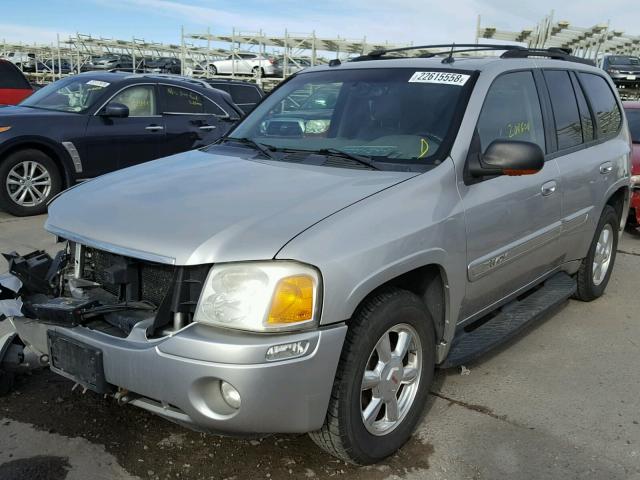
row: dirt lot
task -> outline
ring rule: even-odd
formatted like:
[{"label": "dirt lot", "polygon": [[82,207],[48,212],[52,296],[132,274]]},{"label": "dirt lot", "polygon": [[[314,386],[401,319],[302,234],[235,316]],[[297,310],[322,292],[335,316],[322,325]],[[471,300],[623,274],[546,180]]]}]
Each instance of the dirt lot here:
[{"label": "dirt lot", "polygon": [[[379,466],[356,469],[321,453],[306,436],[273,436],[262,439],[230,439],[191,432],[130,406],[119,407],[110,399],[72,389],[72,383],[45,370],[20,380],[14,393],[0,400],[0,480],[126,479],[131,478],[168,479],[316,479],[337,478],[370,479],[586,479],[640,479],[640,294],[640,237],[626,236],[620,246],[616,267],[606,296],[590,305],[571,300],[557,312],[499,350],[468,366],[465,376],[458,370],[439,372],[424,420],[412,440],[396,455]],[[51,237],[41,230],[44,218],[16,219],[0,212],[0,251],[16,250],[25,253],[37,247],[56,251]],[[5,322],[0,323],[0,333],[8,327]],[[0,259],[0,273],[7,267]]]}]

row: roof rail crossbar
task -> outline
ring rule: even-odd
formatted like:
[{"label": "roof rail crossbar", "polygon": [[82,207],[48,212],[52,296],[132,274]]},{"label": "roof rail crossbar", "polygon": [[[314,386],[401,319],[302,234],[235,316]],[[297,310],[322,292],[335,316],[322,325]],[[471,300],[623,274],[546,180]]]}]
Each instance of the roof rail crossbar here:
[{"label": "roof rail crossbar", "polygon": [[[504,50],[523,50],[527,48],[516,45],[482,44],[435,44],[433,45],[424,45],[374,50],[364,55],[355,58],[350,61],[359,61],[380,59],[385,55],[391,53],[395,53],[415,50],[436,49],[447,49],[446,51],[440,52],[435,52],[433,56],[454,52],[452,53],[475,51]],[[462,48],[465,50],[458,50]]]},{"label": "roof rail crossbar", "polygon": [[595,62],[591,60],[574,56],[572,54],[572,50],[567,48],[550,48],[546,49],[533,49],[511,50],[505,51],[501,56],[501,58],[518,58],[541,57],[578,63],[594,66]]}]

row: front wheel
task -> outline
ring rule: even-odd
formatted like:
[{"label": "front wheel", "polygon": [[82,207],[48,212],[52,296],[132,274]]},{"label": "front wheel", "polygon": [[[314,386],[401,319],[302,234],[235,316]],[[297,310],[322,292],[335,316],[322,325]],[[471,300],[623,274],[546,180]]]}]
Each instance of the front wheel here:
[{"label": "front wheel", "polygon": [[16,216],[25,216],[41,214],[46,212],[47,202],[61,190],[62,184],[59,172],[56,165],[51,158],[41,151],[32,149],[25,149],[12,154],[0,162],[0,208]]},{"label": "front wheel", "polygon": [[577,275],[577,291],[574,297],[583,301],[591,301],[601,296],[605,291],[611,275],[615,261],[618,242],[620,220],[616,210],[608,204],[604,209],[598,224],[591,246],[587,255],[583,260]]},{"label": "front wheel", "polygon": [[321,429],[310,434],[314,442],[330,454],[350,463],[362,465],[375,463],[394,453],[408,440],[421,417],[433,378],[435,363],[435,338],[433,324],[423,302],[415,294],[399,289],[388,289],[375,294],[363,303],[351,320],[340,361],[325,422]]}]

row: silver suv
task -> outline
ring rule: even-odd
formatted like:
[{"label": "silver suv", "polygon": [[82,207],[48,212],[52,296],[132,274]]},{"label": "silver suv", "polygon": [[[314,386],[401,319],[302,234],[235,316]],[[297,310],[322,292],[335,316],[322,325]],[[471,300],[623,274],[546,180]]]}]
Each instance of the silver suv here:
[{"label": "silver suv", "polygon": [[588,302],[602,296],[614,266],[618,237],[627,216],[630,185],[630,136],[617,94],[606,73],[559,50],[537,51],[501,46],[502,56],[476,58],[458,57],[447,48],[419,58],[398,58],[390,51],[375,52],[354,61],[307,69],[283,83],[218,144],[106,175],[69,190],[51,203],[46,227],[65,247],[54,259],[40,251],[24,256],[9,253],[10,273],[2,277],[5,312],[16,331],[0,342],[2,381],[7,391],[14,373],[43,365],[85,387],[192,428],[221,433],[307,432],[328,453],[357,464],[371,464],[395,452],[410,436],[421,416],[436,368],[466,364],[571,297]]}]

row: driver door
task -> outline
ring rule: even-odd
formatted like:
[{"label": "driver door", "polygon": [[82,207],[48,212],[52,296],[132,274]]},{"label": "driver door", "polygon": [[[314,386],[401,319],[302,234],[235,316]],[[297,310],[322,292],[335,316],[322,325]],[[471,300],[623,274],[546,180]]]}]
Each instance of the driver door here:
[{"label": "driver door", "polygon": [[[477,179],[459,179],[459,186],[466,217],[468,281],[465,301],[462,307],[462,319],[468,318],[494,305],[552,270],[562,262],[563,256],[559,249],[559,238],[561,231],[562,207],[558,167],[555,159],[546,160],[543,170],[533,175],[488,177]],[[532,71],[508,72],[498,77],[489,89],[477,123],[476,134],[470,150],[484,152],[491,142],[497,139],[526,141],[536,143],[545,151],[545,133],[541,106]]]},{"label": "driver door", "polygon": [[[97,175],[152,160],[160,157],[165,141],[165,127],[163,118],[159,113],[157,88],[155,84],[136,84],[124,88],[117,93],[89,120],[85,137],[87,156],[87,161],[99,165],[99,169],[92,168],[92,172]],[[125,118],[115,118],[103,116],[105,106],[113,103],[123,104],[129,108],[129,116]]]}]

